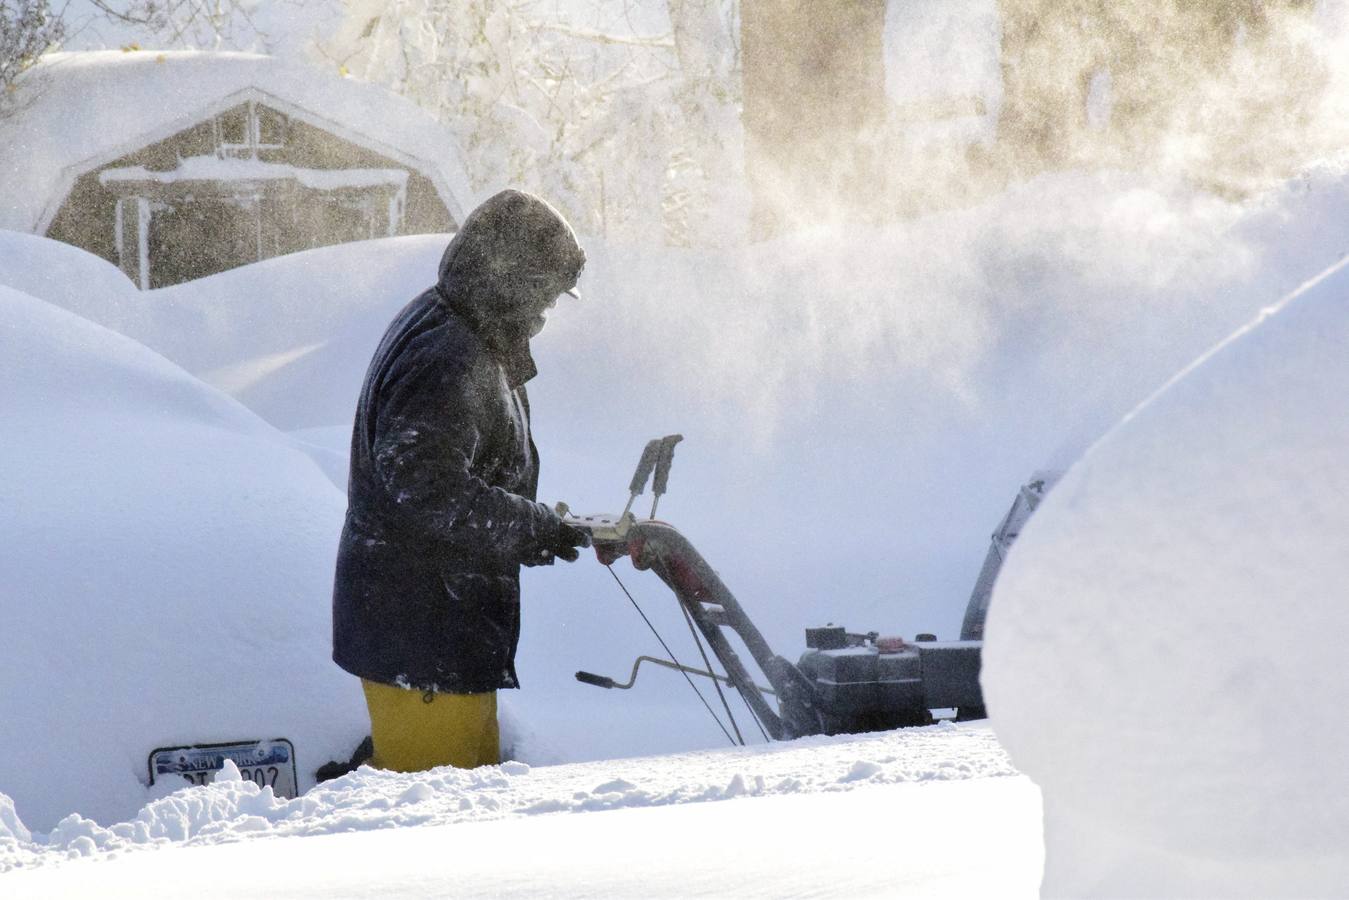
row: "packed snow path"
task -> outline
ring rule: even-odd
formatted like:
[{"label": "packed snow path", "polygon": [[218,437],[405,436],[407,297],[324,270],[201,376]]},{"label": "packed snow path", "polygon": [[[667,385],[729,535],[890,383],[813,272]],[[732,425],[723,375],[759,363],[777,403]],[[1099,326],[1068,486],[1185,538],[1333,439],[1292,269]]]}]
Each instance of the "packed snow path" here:
[{"label": "packed snow path", "polygon": [[[96,888],[100,896],[237,896],[265,885],[269,896],[496,896],[544,891],[595,896],[672,895],[883,895],[892,893],[1033,895],[1038,885],[1042,856],[1038,791],[1012,768],[987,725],[946,725],[858,737],[813,739],[750,748],[537,768],[511,763],[469,771],[449,769],[406,775],[364,769],[289,801],[226,774],[212,786],[182,790],[148,805],[134,820],[105,829],[72,815],[48,835],[0,842],[5,894],[24,897],[78,895]],[[599,811],[601,816],[543,815]]]}]

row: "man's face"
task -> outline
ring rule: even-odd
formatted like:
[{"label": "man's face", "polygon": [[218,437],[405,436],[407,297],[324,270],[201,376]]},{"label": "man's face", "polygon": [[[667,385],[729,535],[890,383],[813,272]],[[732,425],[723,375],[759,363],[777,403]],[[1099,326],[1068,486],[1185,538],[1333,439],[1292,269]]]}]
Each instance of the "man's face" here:
[{"label": "man's face", "polygon": [[574,292],[576,286],[574,280],[561,281],[555,278],[533,280],[527,293],[528,299],[523,308],[523,316],[531,338],[542,331],[546,323],[549,312],[555,307],[562,296],[570,291]]},{"label": "man's face", "polygon": [[530,321],[529,326],[530,338],[536,336],[542,331],[545,326],[548,312],[556,306],[560,294],[546,304],[543,308],[538,310],[533,316]]}]

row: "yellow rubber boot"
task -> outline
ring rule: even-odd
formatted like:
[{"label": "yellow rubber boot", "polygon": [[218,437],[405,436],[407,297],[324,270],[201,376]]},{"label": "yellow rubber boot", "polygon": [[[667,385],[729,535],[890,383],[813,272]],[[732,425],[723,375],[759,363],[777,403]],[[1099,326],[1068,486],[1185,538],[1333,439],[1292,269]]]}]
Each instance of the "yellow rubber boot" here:
[{"label": "yellow rubber boot", "polygon": [[374,751],[370,764],[376,768],[402,772],[415,772],[446,765],[464,768],[499,764],[500,756],[496,693],[458,694],[416,691],[370,681],[361,680],[370,716]]}]

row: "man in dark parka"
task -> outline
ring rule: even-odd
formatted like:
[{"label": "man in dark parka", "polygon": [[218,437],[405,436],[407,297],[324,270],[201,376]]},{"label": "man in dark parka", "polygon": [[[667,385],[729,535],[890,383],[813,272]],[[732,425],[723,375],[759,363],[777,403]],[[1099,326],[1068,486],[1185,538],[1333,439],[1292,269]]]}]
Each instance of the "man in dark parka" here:
[{"label": "man in dark parka", "polygon": [[551,206],[533,195],[508,190],[491,197],[470,214],[443,254],[437,283],[406,306],[392,322],[373,357],[360,395],[352,438],[349,503],[337,561],[333,605],[334,661],[362,680],[371,714],[375,766],[410,771],[443,764],[471,766],[498,762],[495,691],[518,686],[514,660],[520,629],[519,567],[574,559],[588,537],[537,500],[538,456],[531,436],[525,383],[537,373],[528,344],[561,294],[573,292],[585,258],[570,226]]}]

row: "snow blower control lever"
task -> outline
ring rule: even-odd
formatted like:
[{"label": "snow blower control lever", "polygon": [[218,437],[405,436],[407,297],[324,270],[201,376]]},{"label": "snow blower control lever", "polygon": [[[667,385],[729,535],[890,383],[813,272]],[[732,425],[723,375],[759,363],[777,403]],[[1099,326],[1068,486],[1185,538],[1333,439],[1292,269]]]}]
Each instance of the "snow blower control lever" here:
[{"label": "snow blower control lever", "polygon": [[643,451],[629,486],[630,496],[622,515],[629,515],[636,498],[644,492],[648,479],[652,480],[653,501],[650,516],[654,520],[659,499],[667,490],[675,445],[683,439],[681,435],[676,434],[649,441]]},{"label": "snow blower control lever", "polygon": [[[638,657],[634,662],[628,681],[621,683],[610,677],[582,671],[576,673],[575,678],[580,682],[607,689],[629,690],[634,686],[641,664],[646,663],[730,684],[730,678],[710,671],[682,665],[660,658],[643,655]],[[758,690],[769,695],[777,693],[768,687],[757,685]]]},{"label": "snow blower control lever", "polygon": [[[557,508],[569,524],[590,531],[597,558],[606,566],[670,658],[638,657],[627,683],[588,672],[575,673],[580,682],[609,689],[629,689],[645,661],[680,672],[732,743],[745,741],[721,686],[725,682],[741,698],[765,739],[784,740],[814,734],[854,733],[933,723],[933,710],[951,710],[959,720],[984,716],[979,681],[981,641],[939,641],[925,633],[910,641],[873,632],[855,635],[836,625],[807,630],[807,649],[795,664],[774,652],[722,579],[685,537],[671,525],[654,519],[657,504],[667,488],[674,447],[683,438],[673,435],[647,442],[630,485],[629,499],[621,515],[572,516],[564,503]],[[682,665],[613,569],[613,563],[626,555],[638,571],[653,571],[675,595],[705,668]],[[637,520],[630,510],[652,474],[654,499],[650,518]],[[690,677],[710,678],[729,722],[729,729]],[[759,685],[731,639],[742,646],[768,686]],[[725,673],[717,672],[706,649]]]},{"label": "snow blower control lever", "polygon": [[[622,512],[617,517],[607,514],[573,516],[567,503],[556,503],[556,512],[571,525],[588,530],[594,542],[622,541],[636,521],[632,508],[638,496],[644,493],[648,481],[652,481],[653,501],[649,518],[654,520],[660,498],[667,490],[675,445],[684,439],[682,435],[674,434],[648,441],[643,451],[629,486],[629,497]],[[605,553],[599,556],[607,564],[618,558],[605,559]]]}]

